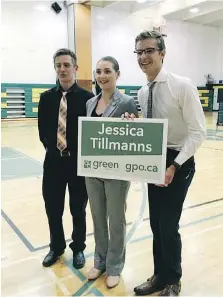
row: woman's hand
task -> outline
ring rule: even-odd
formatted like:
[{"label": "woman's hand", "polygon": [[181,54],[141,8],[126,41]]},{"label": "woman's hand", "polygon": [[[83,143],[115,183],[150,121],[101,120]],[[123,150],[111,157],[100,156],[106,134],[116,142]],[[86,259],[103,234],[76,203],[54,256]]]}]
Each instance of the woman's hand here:
[{"label": "woman's hand", "polygon": [[130,120],[130,119],[134,120],[136,118],[135,114],[131,113],[133,114],[129,114],[128,112],[124,112],[126,113],[122,114],[121,118],[124,119]]}]

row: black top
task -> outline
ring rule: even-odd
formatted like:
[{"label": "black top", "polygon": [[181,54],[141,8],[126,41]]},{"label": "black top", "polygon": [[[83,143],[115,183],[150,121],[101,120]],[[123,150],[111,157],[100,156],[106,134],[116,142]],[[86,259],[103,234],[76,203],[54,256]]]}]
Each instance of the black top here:
[{"label": "black top", "polygon": [[[59,85],[41,94],[38,109],[38,121],[39,137],[45,148],[49,150],[57,150],[57,139],[58,119],[60,102],[62,95],[62,89]],[[66,130],[67,136],[67,149],[70,151],[77,152],[78,134],[78,116],[86,116],[86,103],[90,98],[94,97],[94,94],[80,87],[75,83],[67,92],[66,96],[67,100],[67,126]]]},{"label": "black top", "polygon": [[92,112],[91,117],[102,117],[102,114],[97,114],[96,112],[97,104],[96,106]]}]

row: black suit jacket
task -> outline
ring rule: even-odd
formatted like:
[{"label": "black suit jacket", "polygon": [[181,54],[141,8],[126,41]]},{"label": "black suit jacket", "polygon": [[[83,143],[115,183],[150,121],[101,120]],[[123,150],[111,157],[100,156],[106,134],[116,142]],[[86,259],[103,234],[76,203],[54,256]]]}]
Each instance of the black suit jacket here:
[{"label": "black suit jacket", "polygon": [[[38,121],[39,137],[45,148],[49,150],[57,151],[57,139],[58,119],[60,102],[62,95],[62,91],[59,85],[41,94],[39,103],[38,108]],[[75,83],[67,92],[66,96],[67,100],[67,126],[66,130],[67,140],[67,149],[73,152],[77,152],[78,134],[78,116],[86,116],[86,103],[90,98],[94,97],[94,94],[80,87]]]}]

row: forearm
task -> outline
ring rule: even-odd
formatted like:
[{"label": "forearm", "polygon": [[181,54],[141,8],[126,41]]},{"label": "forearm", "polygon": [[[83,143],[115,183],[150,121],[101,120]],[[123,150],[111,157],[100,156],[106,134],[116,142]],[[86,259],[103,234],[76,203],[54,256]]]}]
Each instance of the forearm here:
[{"label": "forearm", "polygon": [[194,156],[194,155],[204,140],[206,136],[206,134],[205,129],[204,129],[200,131],[195,133],[195,132],[189,134],[185,141],[184,145],[181,150],[177,157],[175,158],[175,162],[176,162],[180,165],[181,165],[187,161],[190,157]]}]

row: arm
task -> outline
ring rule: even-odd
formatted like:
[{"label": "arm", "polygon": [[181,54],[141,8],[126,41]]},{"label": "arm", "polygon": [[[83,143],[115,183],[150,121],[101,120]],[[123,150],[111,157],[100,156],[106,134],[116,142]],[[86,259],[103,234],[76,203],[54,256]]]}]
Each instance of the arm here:
[{"label": "arm", "polygon": [[44,97],[42,93],[40,96],[40,99],[38,107],[38,124],[39,138],[41,142],[42,142],[44,147],[46,148],[46,144],[44,140],[45,138],[44,132],[46,128],[45,114],[44,105]]},{"label": "arm", "polygon": [[138,118],[138,111],[134,98],[131,98],[128,103],[127,109],[126,112],[128,112],[130,115],[133,114]]},{"label": "arm", "polygon": [[180,95],[180,105],[182,109],[184,119],[187,124],[188,128],[188,135],[185,141],[185,143],[175,160],[180,166],[185,162],[192,156],[194,155],[201,144],[204,140],[206,136],[206,129],[205,118],[201,103],[199,97],[197,88],[193,85],[190,80],[182,87],[182,91]]},{"label": "arm", "polygon": [[[130,108],[131,111],[127,110],[122,114],[122,118],[131,119],[129,118],[134,119],[136,117],[142,117],[142,110],[141,106],[140,101],[139,99],[141,94],[142,88],[138,91],[137,98],[137,99],[139,107],[138,109],[136,102],[132,97],[131,103],[129,104]],[[138,113],[135,113],[136,112]]]},{"label": "arm", "polygon": [[91,101],[91,99],[89,99],[86,103],[86,116],[90,116],[88,115],[89,105]]},{"label": "arm", "polygon": [[165,176],[165,181],[164,185],[159,186],[168,186],[172,181],[177,167],[185,162],[192,156],[193,156],[205,138],[206,134],[205,116],[201,105],[198,92],[196,87],[192,84],[189,79],[188,82],[183,85],[179,100],[180,102],[180,106],[182,110],[184,119],[187,124],[188,128],[188,135],[185,141],[184,145],[178,155],[175,159],[176,165],[171,165],[167,168]]}]

